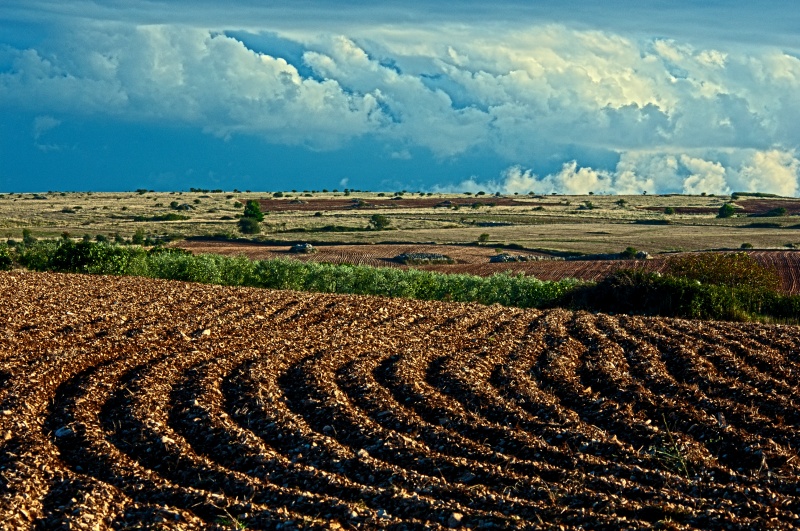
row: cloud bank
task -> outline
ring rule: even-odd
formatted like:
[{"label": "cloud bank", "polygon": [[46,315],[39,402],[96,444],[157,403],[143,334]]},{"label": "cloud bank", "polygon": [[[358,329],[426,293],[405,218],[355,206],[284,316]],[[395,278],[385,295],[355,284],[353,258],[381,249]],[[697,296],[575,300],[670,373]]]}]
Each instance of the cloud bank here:
[{"label": "cloud bank", "polygon": [[[559,171],[543,176],[517,165],[507,168],[497,180],[482,181],[472,178],[452,185],[434,186],[432,190],[439,192],[481,191],[506,194],[524,194],[532,192],[539,194],[561,193],[574,195],[597,194],[614,194],[627,195],[648,193],[727,194],[737,191],[756,190],[786,196],[796,196],[800,187],[800,161],[792,153],[775,150],[740,152],[734,157],[724,157],[724,162],[683,155],[678,156],[648,153],[623,153],[616,168],[610,171],[579,167],[577,161],[565,162]],[[737,161],[742,154],[745,158]]]},{"label": "cloud bank", "polygon": [[240,135],[261,136],[267,143],[306,146],[312,150],[341,150],[357,138],[370,138],[386,146],[389,159],[406,160],[421,148],[443,161],[480,153],[510,167],[497,183],[468,180],[456,186],[492,188],[503,192],[630,193],[719,193],[743,189],[797,195],[798,163],[795,152],[800,144],[800,58],[769,47],[749,52],[701,47],[665,38],[636,39],[611,32],[572,29],[562,25],[539,25],[498,33],[465,26],[376,28],[362,35],[316,34],[299,38],[270,32],[270,45],[256,45],[267,33],[230,31],[177,25],[148,25],[82,20],[36,46],[24,49],[0,44],[0,109],[21,109],[47,118],[32,125],[38,136],[64,122],[100,116],[126,122],[189,126],[230,141]]}]

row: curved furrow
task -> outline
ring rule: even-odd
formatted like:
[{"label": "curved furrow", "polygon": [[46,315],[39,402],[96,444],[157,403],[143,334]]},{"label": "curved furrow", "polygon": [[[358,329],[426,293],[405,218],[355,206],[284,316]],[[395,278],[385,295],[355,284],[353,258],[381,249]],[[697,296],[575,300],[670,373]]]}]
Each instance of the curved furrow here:
[{"label": "curved furrow", "polygon": [[[482,475],[481,467],[463,460],[456,460],[440,454],[412,435],[403,437],[391,430],[385,430],[378,424],[360,416],[347,397],[336,388],[331,389],[318,379],[329,376],[329,369],[323,369],[325,361],[317,357],[310,357],[290,369],[282,378],[289,408],[297,415],[305,419],[311,429],[318,432],[329,431],[337,442],[354,453],[370,469],[370,474],[377,482],[388,481],[391,477],[381,477],[381,472],[391,470],[400,485],[410,485],[421,482],[431,487],[421,493],[446,503],[440,508],[435,503],[426,509],[435,520],[446,521],[447,511],[457,510],[465,515],[466,522],[475,517],[486,518],[492,516],[467,506],[472,499],[467,488],[461,488],[456,484],[467,474]],[[489,509],[501,512],[521,514],[518,504],[500,501]],[[492,478],[497,483],[505,483],[499,474]],[[313,375],[301,369],[313,366]]]},{"label": "curved furrow", "polygon": [[[648,396],[648,392],[628,373],[622,348],[613,349],[617,344],[609,340],[607,335],[594,327],[595,318],[584,314],[576,317],[576,322],[584,321],[575,331],[575,336],[580,338],[585,344],[603,347],[603,358],[593,359],[594,366],[592,370],[609,371],[603,384],[610,386],[611,393],[606,392],[607,399],[625,403],[635,410],[626,423],[632,427],[639,425],[649,430],[649,440],[644,440],[641,447],[658,450],[653,454],[650,466],[651,471],[656,471],[665,465],[670,465],[679,472],[682,465],[676,457],[674,444],[672,450],[672,463],[666,462],[664,448],[668,449],[675,434],[656,427],[659,415],[663,414],[656,396]],[[696,463],[691,463],[688,454],[685,458],[687,464],[684,471],[688,476],[689,468],[704,468],[704,476],[694,475],[686,487],[691,487],[690,498],[716,499],[716,491],[720,484],[714,479],[714,475],[727,476],[725,472],[714,465],[713,460],[706,460]],[[620,383],[618,392],[613,392],[615,379]]]},{"label": "curved furrow", "polygon": [[793,368],[792,361],[799,361],[800,342],[788,341],[789,335],[781,332],[785,328],[779,325],[771,327],[726,323],[706,323],[698,321],[681,321],[681,331],[694,337],[724,346],[748,368],[759,372],[785,385],[796,388],[799,376]]},{"label": "curved furrow", "polygon": [[[725,419],[727,437],[733,438],[733,448],[726,449],[730,452],[728,457],[733,459],[737,469],[753,471],[763,468],[761,454],[750,450],[753,446],[760,447],[770,447],[766,440],[772,435],[780,435],[781,431],[775,431],[772,426],[775,419],[771,419],[759,412],[759,408],[774,409],[776,401],[743,383],[720,373],[705,353],[709,346],[700,341],[686,338],[678,344],[669,338],[669,334],[674,332],[672,328],[662,323],[651,325],[648,335],[659,347],[667,369],[693,393],[699,408],[706,413],[706,423],[709,417],[716,416],[716,424],[722,424],[721,419]],[[745,410],[741,407],[744,403],[748,406]],[[754,435],[759,431],[765,435]]]},{"label": "curved furrow", "polygon": [[[513,435],[509,426],[488,425],[479,417],[463,410],[449,395],[451,391],[424,385],[421,380],[419,367],[414,371],[415,366],[423,365],[425,357],[415,353],[413,359],[397,356],[382,363],[376,372],[376,379],[384,386],[390,389],[398,403],[405,397],[405,403],[430,424],[436,424],[437,418],[450,433],[481,444],[484,452],[488,451],[494,453],[492,461],[501,458],[510,462],[502,467],[503,473],[515,482],[515,490],[519,490],[521,496],[542,495],[548,492],[541,489],[542,485],[540,480],[536,480],[530,487],[525,487],[532,479],[544,474],[540,465],[534,473],[528,467],[527,474],[516,474],[513,469],[525,469],[528,465],[510,457],[492,452],[492,444],[486,441],[492,437],[511,445],[517,437]],[[570,456],[570,465],[558,475],[562,483],[571,483],[580,484],[580,488],[568,495],[577,502],[583,503],[592,498],[591,489],[587,488],[582,472],[571,470],[575,464],[574,458]],[[531,451],[524,449],[522,457],[541,459],[541,452]],[[447,451],[452,452],[457,448],[462,451],[466,444],[462,443],[455,446],[450,445]],[[415,434],[424,436],[425,432],[415,430]],[[561,435],[554,435],[553,442],[559,440]],[[411,367],[402,367],[404,362]],[[589,503],[598,503],[597,498]],[[434,405],[430,405],[434,397]]]},{"label": "curved furrow", "polygon": [[[173,386],[169,424],[195,451],[226,469],[239,472],[276,486],[269,500],[270,505],[288,506],[299,497],[318,500],[326,506],[324,512],[319,513],[327,520],[341,519],[350,520],[353,508],[363,497],[364,487],[318,467],[307,465],[295,456],[291,457],[268,445],[248,427],[255,422],[248,407],[236,408],[225,397],[223,389],[235,384],[241,366],[252,363],[259,353],[243,352],[221,360],[214,359],[185,371],[179,384]],[[381,521],[386,525],[394,522],[386,516]],[[246,417],[244,425],[236,421]],[[257,497],[262,498],[267,494],[260,492]]]},{"label": "curved furrow", "polygon": [[[601,330],[624,348],[634,374],[653,395],[654,399],[660,398],[654,415],[660,412],[666,437],[662,437],[661,447],[653,448],[656,457],[661,457],[667,465],[677,470],[684,469],[688,477],[688,465],[694,465],[705,479],[700,480],[711,483],[709,496],[714,497],[719,492],[728,492],[726,488],[714,486],[732,482],[753,486],[762,480],[743,474],[741,456],[749,456],[745,449],[748,445],[737,430],[720,422],[718,411],[699,389],[691,385],[686,386],[673,379],[662,359],[664,354],[657,349],[659,337],[650,337],[652,323],[645,324],[642,318],[621,318],[619,323],[615,318],[603,316]],[[730,492],[725,495],[738,506],[749,508],[747,513],[757,514],[757,510],[750,500],[756,496],[760,503],[768,503],[772,498],[777,512],[784,505],[791,507],[794,487],[787,485],[777,486],[776,491]],[[780,492],[786,497],[779,501],[775,498]],[[761,469],[765,474],[769,475],[769,470]]]},{"label": "curved furrow", "polygon": [[[235,515],[243,524],[292,519],[308,526],[322,526],[324,519],[320,518],[329,508],[325,500],[266,482],[260,478],[226,468],[194,450],[181,435],[173,430],[169,423],[169,397],[174,381],[187,369],[215,357],[215,350],[209,341],[189,355],[180,356],[177,360],[164,358],[138,375],[127,385],[134,395],[129,405],[115,411],[118,420],[137,434],[140,447],[147,446],[144,454],[137,453],[138,461],[178,485],[207,491],[205,504],[197,503],[191,509],[198,513],[212,514],[217,519],[228,513]],[[298,509],[292,507],[300,495],[307,497]]]},{"label": "curved furrow", "polygon": [[[772,438],[782,438],[788,433],[800,434],[800,412],[793,402],[800,399],[800,375],[793,375],[783,370],[789,381],[771,376],[772,371],[765,372],[747,362],[752,359],[751,352],[739,352],[738,356],[731,351],[728,344],[720,344],[716,337],[696,333],[691,335],[697,355],[714,367],[714,372],[698,370],[699,377],[697,382],[709,396],[735,403],[748,403],[753,411],[752,416],[758,420],[758,429],[769,429],[780,418],[780,425],[788,424],[789,432],[778,430],[767,435]],[[665,324],[659,324],[653,329],[667,336],[679,332],[676,327]],[[800,438],[790,436],[786,442],[795,447],[800,446]],[[754,419],[741,418],[737,424],[747,425],[753,423]],[[784,361],[781,356],[771,358],[771,364],[776,365]],[[680,330],[686,329],[685,322],[680,322]],[[762,351],[762,355],[768,354]],[[762,427],[762,423],[768,424]]]},{"label": "curved furrow", "polygon": [[[141,518],[150,506],[150,521],[167,521],[175,524],[207,526],[231,513],[246,514],[254,521],[308,520],[291,512],[279,514],[273,508],[228,501],[247,488],[240,477],[232,477],[225,471],[216,470],[197,462],[186,448],[179,447],[177,441],[159,429],[164,423],[159,415],[152,415],[154,408],[146,408],[150,414],[144,421],[136,414],[143,404],[141,398],[148,395],[142,383],[159,379],[152,376],[164,372],[164,365],[171,362],[169,356],[146,356],[123,360],[110,370],[101,365],[65,383],[54,401],[48,421],[49,426],[57,430],[66,428],[73,432],[55,439],[63,460],[75,471],[96,474],[97,479],[114,486],[130,498],[138,508],[135,513]],[[182,358],[191,360],[191,353],[183,353]],[[230,498],[227,491],[236,492]]]},{"label": "curved furrow", "polygon": [[[125,399],[115,395],[129,396],[130,390],[125,387],[126,379],[117,371],[134,365],[128,370],[136,372],[152,361],[134,360],[129,358],[90,367],[62,383],[54,395],[45,426],[59,452],[60,460],[73,475],[86,475],[113,488],[139,507],[167,507],[172,514],[171,521],[177,520],[186,525],[199,525],[200,521],[186,510],[185,493],[177,486],[165,481],[150,469],[143,467],[135,460],[118,450],[116,438],[128,437],[127,428],[118,422],[109,428],[103,424],[102,410],[115,400],[120,401]],[[116,384],[121,384],[124,388],[114,391]]]},{"label": "curved furrow", "polygon": [[[764,378],[758,371],[750,370],[746,367],[729,371],[730,364],[739,365],[728,350],[708,339],[697,338],[694,350],[698,356],[714,367],[715,371],[708,371],[694,381],[710,402],[721,411],[726,424],[731,426],[746,444],[744,448],[751,471],[755,470],[772,469],[780,470],[785,464],[794,467],[791,463],[797,455],[795,448],[799,445],[798,427],[800,416],[793,404],[795,400],[800,400],[800,394],[790,387],[782,385],[771,378]],[[665,333],[674,332],[674,328],[659,324],[658,330]]]},{"label": "curved furrow", "polygon": [[800,327],[733,324],[456,304],[234,288],[130,278],[0,272],[0,494],[0,519],[8,528],[71,528],[260,529],[329,528],[333,529],[560,528],[788,529],[800,527],[800,462],[797,457],[800,354]]},{"label": "curved furrow", "polygon": [[[233,416],[240,426],[245,427],[263,440],[265,444],[282,454],[293,464],[323,470],[332,476],[341,477],[345,486],[359,485],[363,497],[371,500],[368,505],[363,505],[354,519],[361,518],[361,512],[366,512],[369,519],[392,517],[401,518],[406,522],[428,526],[440,524],[430,520],[431,508],[441,504],[437,501],[410,489],[409,474],[401,468],[378,462],[365,453],[360,455],[351,448],[338,442],[330,430],[315,431],[309,426],[306,418],[296,415],[288,406],[277,381],[286,369],[285,352],[277,351],[237,368],[223,384],[228,410],[236,412]],[[375,491],[376,498],[369,497]]]}]

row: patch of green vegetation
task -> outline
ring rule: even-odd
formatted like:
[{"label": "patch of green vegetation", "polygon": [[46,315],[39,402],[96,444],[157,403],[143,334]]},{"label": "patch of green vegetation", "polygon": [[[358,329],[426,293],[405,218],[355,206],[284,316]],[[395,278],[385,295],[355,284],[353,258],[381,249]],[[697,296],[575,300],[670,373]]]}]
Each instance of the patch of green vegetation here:
[{"label": "patch of green vegetation", "polygon": [[[671,260],[664,275],[637,269],[618,271],[598,283],[580,282],[570,279],[556,282],[542,281],[529,276],[502,274],[486,277],[425,271],[281,260],[252,261],[243,256],[231,257],[210,254],[192,255],[183,250],[156,247],[148,251],[142,246],[121,246],[107,242],[75,241],[68,237],[57,240],[44,240],[0,248],[0,266],[5,255],[15,263],[32,270],[143,276],[147,277],[227,285],[334,293],[371,295],[542,308],[555,306],[595,311],[727,320],[778,320],[795,323],[800,315],[800,297],[778,293],[779,280],[774,272],[761,266],[745,253],[705,253]],[[152,238],[138,230],[131,241],[141,244],[153,243]]]},{"label": "patch of green vegetation", "polygon": [[604,312],[653,315],[689,318],[742,321],[772,319],[797,322],[800,315],[800,296],[782,294],[778,292],[779,280],[775,272],[759,264],[746,253],[704,253],[671,260],[664,275],[639,269],[619,270],[595,285],[583,286],[568,294],[561,304],[572,307]]},{"label": "patch of green vegetation", "polygon": [[672,224],[671,220],[665,219],[637,219],[639,220],[634,220],[633,224],[646,225],[668,225]]},{"label": "patch of green vegetation", "polygon": [[364,232],[372,229],[366,228],[338,225],[323,225],[325,226],[313,227],[300,227],[287,229],[278,231],[280,233],[316,233],[339,232]]},{"label": "patch of green vegetation", "polygon": [[779,223],[771,222],[760,222],[756,223],[750,223],[741,227],[743,228],[780,228],[784,227]]},{"label": "patch of green vegetation", "polygon": [[776,194],[758,192],[735,192],[731,194],[731,199],[734,200],[744,197],[771,198],[777,198],[782,197]]},{"label": "patch of green vegetation", "polygon": [[759,213],[750,214],[749,218],[750,217],[782,217],[788,215],[787,209],[783,207],[777,207],[765,212]]},{"label": "patch of green vegetation", "polygon": [[729,218],[735,215],[735,209],[733,205],[729,203],[725,203],[719,209],[717,217],[720,218]]},{"label": "patch of green vegetation", "polygon": [[146,216],[138,215],[133,217],[131,221],[138,222],[143,222],[180,221],[185,221],[191,218],[188,216],[171,212],[163,214],[151,216]]}]

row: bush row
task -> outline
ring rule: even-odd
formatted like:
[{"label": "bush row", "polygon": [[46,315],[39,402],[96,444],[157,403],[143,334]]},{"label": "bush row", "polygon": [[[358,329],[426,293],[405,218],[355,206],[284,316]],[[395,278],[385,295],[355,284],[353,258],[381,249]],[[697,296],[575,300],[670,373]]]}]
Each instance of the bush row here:
[{"label": "bush row", "polygon": [[[542,308],[558,306],[593,311],[726,320],[776,319],[796,323],[800,314],[800,297],[780,294],[774,289],[775,279],[745,255],[705,255],[674,263],[671,274],[663,275],[642,270],[621,270],[596,283],[572,280],[542,281],[529,276],[504,274],[485,277],[424,271],[299,261],[282,259],[253,261],[243,256],[231,257],[210,254],[194,255],[184,250],[155,247],[147,252],[143,247],[63,239],[59,241],[42,241],[18,247],[12,255],[6,247],[0,248],[0,267],[10,267],[12,257],[21,265],[32,270],[139,276],[223,285],[396,297]],[[726,272],[736,277],[735,283],[725,276]]]},{"label": "bush row", "polygon": [[720,284],[707,284],[691,278],[666,275],[640,270],[620,270],[594,285],[578,287],[559,302],[563,305],[576,309],[584,309],[609,313],[624,313],[703,319],[743,321],[773,319],[789,322],[796,322],[800,316],[800,297],[781,294],[774,290],[744,285],[736,286]]},{"label": "bush row", "polygon": [[283,259],[252,261],[243,256],[231,257],[209,254],[193,255],[183,250],[158,248],[147,251],[140,247],[129,247],[86,241],[62,240],[58,242],[41,242],[17,249],[17,261],[26,268],[38,271],[74,272],[96,274],[128,275],[225,285],[349,294],[376,295],[431,300],[441,300],[525,307],[541,307],[553,305],[578,284],[576,280],[544,281],[520,275],[499,274],[489,277],[363,266],[296,261]]}]

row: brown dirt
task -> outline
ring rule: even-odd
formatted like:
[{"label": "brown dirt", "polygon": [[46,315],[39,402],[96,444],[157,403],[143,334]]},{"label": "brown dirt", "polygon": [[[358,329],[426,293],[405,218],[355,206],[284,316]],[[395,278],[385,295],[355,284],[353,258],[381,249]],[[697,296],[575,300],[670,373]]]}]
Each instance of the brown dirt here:
[{"label": "brown dirt", "polygon": [[[617,269],[641,267],[651,271],[664,272],[667,259],[660,257],[648,260],[578,260],[574,261],[550,260],[510,263],[489,263],[489,258],[497,253],[494,248],[471,246],[410,244],[347,245],[317,245],[318,253],[305,255],[288,252],[289,245],[277,246],[245,243],[185,241],[178,245],[195,253],[212,253],[228,255],[243,254],[253,259],[291,258],[300,260],[375,266],[380,267],[406,267],[392,260],[401,253],[419,252],[442,253],[456,260],[455,264],[446,264],[419,266],[414,268],[451,273],[464,273],[485,276],[503,272],[520,273],[533,276],[542,280],[560,280],[566,278],[575,278],[583,280],[600,280]],[[783,292],[800,294],[800,251],[770,251],[748,251],[751,255],[762,264],[775,268],[781,279]],[[527,254],[533,256],[547,256],[541,253],[507,250],[512,254]]]},{"label": "brown dirt", "polygon": [[7,528],[233,528],[234,519],[249,529],[300,528],[340,529],[545,528],[791,529],[800,526],[800,464],[796,450],[800,445],[800,328],[587,314],[218,287],[144,279],[12,272],[0,274],[0,517]]},{"label": "brown dirt", "polygon": [[[786,208],[788,215],[800,215],[800,200],[794,199],[768,199],[760,198],[758,199],[742,199],[731,202],[736,206],[736,214],[759,215],[780,207]],[[719,211],[719,207],[673,207],[677,214],[715,214]],[[637,208],[644,210],[662,212],[665,207],[661,206],[656,207],[651,206]]]}]

